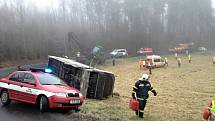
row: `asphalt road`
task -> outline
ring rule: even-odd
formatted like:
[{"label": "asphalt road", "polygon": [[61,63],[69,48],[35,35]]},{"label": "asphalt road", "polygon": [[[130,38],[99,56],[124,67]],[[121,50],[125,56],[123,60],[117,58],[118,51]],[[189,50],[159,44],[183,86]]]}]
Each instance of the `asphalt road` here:
[{"label": "asphalt road", "polygon": [[2,106],[0,102],[0,121],[77,121],[82,118],[78,115],[79,114],[73,111],[69,111],[67,112],[65,111],[61,111],[56,109],[54,110],[50,110],[50,111],[45,113],[41,113],[37,107],[33,105],[19,102],[15,101],[11,101],[13,102],[9,105],[7,106]]},{"label": "asphalt road", "polygon": [[[17,70],[17,67],[9,67],[11,68],[6,68],[0,69],[0,78],[2,78],[13,72]],[[47,64],[41,63],[43,64],[35,64],[22,66],[23,69],[36,68],[42,68],[46,67]]]},{"label": "asphalt road", "polygon": [[[0,121],[95,121],[99,119],[95,119],[88,117],[84,116],[78,113],[71,110],[71,111],[60,110],[58,109],[48,111],[50,112],[42,113],[40,112],[37,106],[20,102],[14,101],[12,101],[10,105],[6,106],[2,106],[1,102],[0,105]],[[10,68],[0,69],[0,78],[2,78],[13,72],[17,70],[17,67],[12,67]],[[33,65],[27,65],[22,67],[22,68],[27,69],[31,67],[41,68],[46,66],[46,64],[35,64]]]}]

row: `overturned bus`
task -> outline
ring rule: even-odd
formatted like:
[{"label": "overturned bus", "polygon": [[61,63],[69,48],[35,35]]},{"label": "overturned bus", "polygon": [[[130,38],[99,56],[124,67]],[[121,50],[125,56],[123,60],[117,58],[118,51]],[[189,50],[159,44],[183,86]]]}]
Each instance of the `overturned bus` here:
[{"label": "overturned bus", "polygon": [[49,56],[48,63],[48,68],[52,69],[52,73],[62,79],[69,85],[75,87],[75,88],[80,90],[85,97],[89,98],[100,99],[104,99],[112,95],[115,81],[115,77],[113,73],[105,71],[90,67],[90,66],[83,64],[67,58],[58,57],[54,56]]}]

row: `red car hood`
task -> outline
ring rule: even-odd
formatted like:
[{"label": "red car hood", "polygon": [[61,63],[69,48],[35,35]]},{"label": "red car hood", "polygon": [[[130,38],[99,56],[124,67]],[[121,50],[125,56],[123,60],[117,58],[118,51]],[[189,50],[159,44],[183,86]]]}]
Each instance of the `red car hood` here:
[{"label": "red car hood", "polygon": [[43,85],[41,86],[45,89],[44,90],[51,92],[58,93],[80,93],[80,91],[78,91],[78,90],[67,85]]}]

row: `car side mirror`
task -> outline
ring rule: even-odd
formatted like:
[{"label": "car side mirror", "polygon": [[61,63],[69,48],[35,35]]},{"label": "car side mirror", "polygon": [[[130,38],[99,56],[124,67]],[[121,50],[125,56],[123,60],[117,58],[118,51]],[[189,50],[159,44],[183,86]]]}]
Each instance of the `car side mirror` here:
[{"label": "car side mirror", "polygon": [[9,80],[13,80],[10,76]]}]

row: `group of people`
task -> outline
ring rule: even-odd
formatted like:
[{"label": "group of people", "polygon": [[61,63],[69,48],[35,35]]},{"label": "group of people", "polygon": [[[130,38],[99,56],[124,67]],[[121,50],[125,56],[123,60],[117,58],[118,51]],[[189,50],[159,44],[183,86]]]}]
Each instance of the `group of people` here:
[{"label": "group of people", "polygon": [[[182,62],[180,56],[179,58],[177,53],[175,53],[175,58],[177,61],[178,67],[181,67]],[[187,54],[189,64],[190,62],[191,64],[192,59],[190,54]]]},{"label": "group of people", "polygon": [[148,69],[149,70],[149,74],[152,74],[152,66],[151,62],[147,60],[141,59],[139,62],[139,68],[140,70],[144,70]]},{"label": "group of people", "polygon": [[[143,74],[141,78],[138,80],[136,82],[133,88],[132,97],[134,99],[138,101],[139,103],[139,109],[137,110],[135,110],[136,115],[137,115],[141,118],[143,118],[144,114],[144,110],[147,102],[147,100],[149,97],[149,96],[148,92],[151,91],[155,97],[156,95],[157,97],[157,93],[153,88],[150,82],[149,81],[150,76],[147,74]],[[140,70],[145,69],[147,69],[147,66],[149,70],[149,74],[153,74],[151,72],[151,63],[150,61],[146,61],[142,59],[139,62],[139,68]],[[179,68],[181,65],[181,60],[177,55],[175,56],[178,63]],[[168,66],[168,59],[166,57],[164,58],[165,66]],[[191,62],[191,56],[189,53],[188,58],[190,64]],[[215,61],[215,58],[214,59]]]},{"label": "group of people", "polygon": [[[141,118],[143,118],[144,114],[144,110],[147,102],[148,97],[149,99],[149,95],[148,93],[149,91],[153,93],[154,96],[157,96],[157,93],[153,88],[150,82],[149,81],[150,76],[147,74],[143,74],[141,78],[138,80],[136,82],[133,88],[132,97],[134,99],[138,101],[139,102],[139,106],[138,110],[135,110],[136,115],[137,115]],[[210,110],[211,114],[209,118],[207,119],[210,121],[215,121],[215,101],[212,101],[210,106],[207,108]],[[142,69],[146,69],[147,66],[151,67],[151,63],[142,59],[139,62],[139,67],[142,71]],[[181,58],[179,57],[178,56],[176,52],[175,57],[176,61],[177,59],[178,67],[181,67]],[[188,61],[190,63],[192,62],[192,58],[190,54],[187,55]],[[166,58],[164,58],[165,65],[168,66],[168,59]],[[213,56],[212,61],[215,66],[215,57],[214,58]],[[150,70],[150,75],[151,73],[150,67]]]}]

